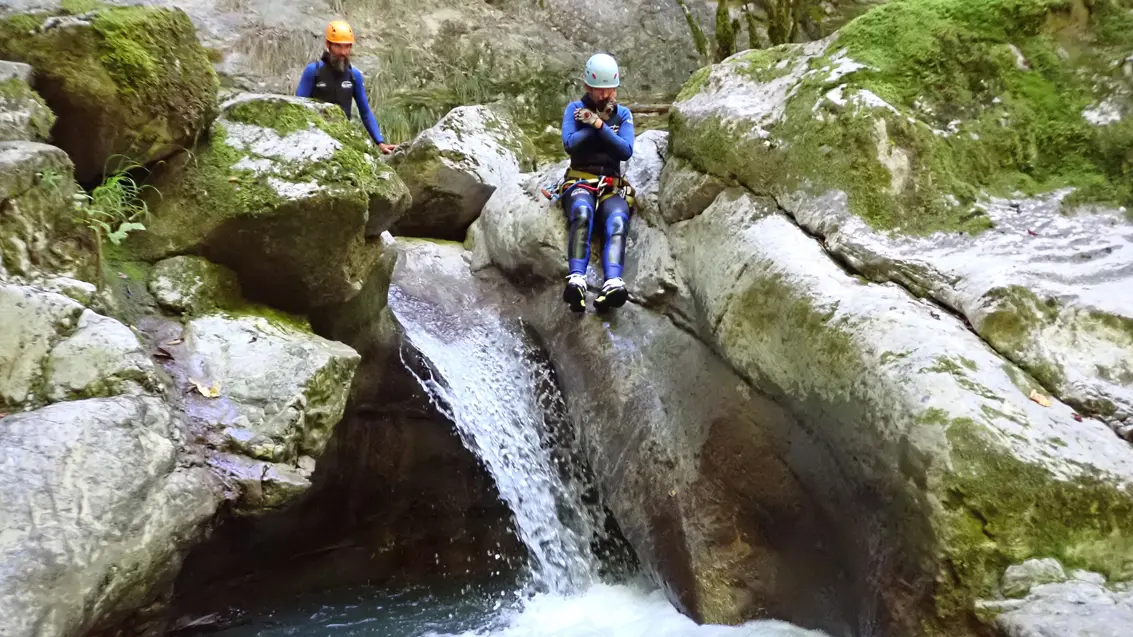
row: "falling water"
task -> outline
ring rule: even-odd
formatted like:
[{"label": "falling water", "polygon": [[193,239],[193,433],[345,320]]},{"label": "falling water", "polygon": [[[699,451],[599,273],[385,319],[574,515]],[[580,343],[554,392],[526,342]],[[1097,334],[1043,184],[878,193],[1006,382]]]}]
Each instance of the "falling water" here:
[{"label": "falling water", "polygon": [[538,388],[548,384],[549,367],[532,363],[531,346],[517,328],[490,311],[467,312],[455,317],[429,304],[403,294],[395,287],[390,290],[391,306],[405,332],[405,338],[428,362],[425,372],[407,366],[438,407],[455,424],[465,445],[484,462],[499,492],[514,514],[517,533],[532,555],[535,586],[543,592],[565,595],[585,591],[594,581],[597,565],[588,545],[593,531],[581,499],[579,486],[566,482],[555,466],[546,440],[548,429]]}]

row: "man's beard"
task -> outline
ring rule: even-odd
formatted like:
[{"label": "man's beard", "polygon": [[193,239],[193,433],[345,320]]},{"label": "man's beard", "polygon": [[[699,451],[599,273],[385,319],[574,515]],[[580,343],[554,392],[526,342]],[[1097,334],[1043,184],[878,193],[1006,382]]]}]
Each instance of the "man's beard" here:
[{"label": "man's beard", "polygon": [[332,53],[329,57],[331,66],[337,71],[341,72],[345,70],[349,62],[349,56],[337,56]]}]

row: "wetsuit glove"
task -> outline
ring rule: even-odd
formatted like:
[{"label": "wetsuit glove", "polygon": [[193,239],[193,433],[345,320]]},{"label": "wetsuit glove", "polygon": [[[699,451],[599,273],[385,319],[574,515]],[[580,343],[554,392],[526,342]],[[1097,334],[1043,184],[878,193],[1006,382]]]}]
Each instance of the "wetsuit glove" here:
[{"label": "wetsuit glove", "polygon": [[614,115],[617,109],[617,103],[612,99],[606,103],[601,112],[599,116],[604,120],[607,121]]},{"label": "wetsuit glove", "polygon": [[578,122],[589,125],[594,126],[599,120],[598,116],[592,111],[586,108],[580,108],[575,111],[574,118]]}]

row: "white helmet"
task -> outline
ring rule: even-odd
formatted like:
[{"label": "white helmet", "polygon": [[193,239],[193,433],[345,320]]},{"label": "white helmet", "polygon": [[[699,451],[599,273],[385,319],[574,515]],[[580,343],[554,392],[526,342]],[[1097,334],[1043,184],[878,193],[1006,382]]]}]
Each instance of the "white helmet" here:
[{"label": "white helmet", "polygon": [[593,88],[611,88],[618,87],[620,83],[620,77],[618,65],[613,57],[607,54],[601,53],[592,56],[586,63],[583,80],[586,85]]}]

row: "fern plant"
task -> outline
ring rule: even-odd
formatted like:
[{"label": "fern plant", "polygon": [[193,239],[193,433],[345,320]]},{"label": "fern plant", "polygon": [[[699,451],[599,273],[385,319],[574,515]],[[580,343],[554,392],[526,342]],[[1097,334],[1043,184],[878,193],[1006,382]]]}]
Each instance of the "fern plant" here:
[{"label": "fern plant", "polygon": [[117,169],[89,193],[78,194],[79,221],[95,233],[97,269],[101,272],[102,262],[102,243],[106,239],[116,246],[121,244],[132,231],[146,230],[143,220],[148,220],[149,214],[148,204],[142,196],[147,189],[161,194],[151,185],[137,183],[131,172],[145,167],[124,158]]}]

